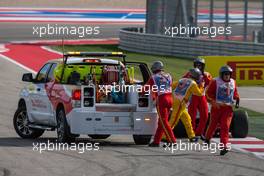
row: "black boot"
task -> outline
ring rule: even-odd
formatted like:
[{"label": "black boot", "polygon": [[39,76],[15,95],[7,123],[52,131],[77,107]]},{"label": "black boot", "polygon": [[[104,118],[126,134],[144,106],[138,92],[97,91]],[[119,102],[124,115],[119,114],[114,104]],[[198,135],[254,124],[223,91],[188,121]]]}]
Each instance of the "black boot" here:
[{"label": "black boot", "polygon": [[209,139],[205,139],[204,142],[206,144],[209,146],[210,144],[210,140]]},{"label": "black boot", "polygon": [[195,136],[195,137],[189,139],[190,142],[196,142],[194,143],[198,142],[199,138],[200,137]]},{"label": "black boot", "polygon": [[220,150],[220,155],[222,156],[229,152],[230,151],[226,149],[228,148],[224,148]]},{"label": "black boot", "polygon": [[160,145],[153,142],[148,145],[150,147],[159,147]]},{"label": "black boot", "polygon": [[205,141],[206,139],[204,135],[201,135],[200,138],[202,141]]}]

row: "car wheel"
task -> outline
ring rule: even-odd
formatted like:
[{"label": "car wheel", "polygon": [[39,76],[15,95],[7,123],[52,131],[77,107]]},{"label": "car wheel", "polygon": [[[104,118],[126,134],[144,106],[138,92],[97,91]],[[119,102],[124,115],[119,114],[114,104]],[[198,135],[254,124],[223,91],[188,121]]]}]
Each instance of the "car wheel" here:
[{"label": "car wheel", "polygon": [[66,117],[63,108],[60,108],[57,112],[57,141],[60,143],[70,142],[74,142],[75,140],[75,136],[70,133],[70,129],[67,123]]},{"label": "car wheel", "polygon": [[28,125],[29,122],[28,119],[26,107],[22,106],[17,109],[14,115],[13,122],[14,127],[16,132],[21,138],[30,139],[34,139],[39,137],[43,134],[45,130],[37,129],[30,128]]},{"label": "car wheel", "polygon": [[87,135],[93,139],[105,139],[111,136],[109,135]]},{"label": "car wheel", "polygon": [[151,139],[152,135],[133,135],[133,138],[136,145],[145,145],[149,144]]},{"label": "car wheel", "polygon": [[240,110],[236,110],[238,111],[234,111],[233,116],[233,118],[231,124],[231,131],[230,129],[233,138],[243,138],[247,137],[248,133],[248,115],[246,111]]}]

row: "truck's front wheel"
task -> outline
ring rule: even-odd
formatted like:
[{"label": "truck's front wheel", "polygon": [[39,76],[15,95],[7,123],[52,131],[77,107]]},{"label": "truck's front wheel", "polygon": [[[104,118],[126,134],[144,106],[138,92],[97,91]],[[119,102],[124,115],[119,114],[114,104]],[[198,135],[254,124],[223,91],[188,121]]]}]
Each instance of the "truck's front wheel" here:
[{"label": "truck's front wheel", "polygon": [[136,145],[145,145],[149,144],[152,136],[150,135],[133,135],[133,138]]},{"label": "truck's front wheel", "polygon": [[22,106],[17,109],[14,115],[13,122],[14,127],[16,132],[21,138],[30,139],[34,139],[40,137],[44,132],[44,130],[38,129],[34,129],[29,127],[28,125],[29,121],[28,120],[27,111],[25,106]]}]

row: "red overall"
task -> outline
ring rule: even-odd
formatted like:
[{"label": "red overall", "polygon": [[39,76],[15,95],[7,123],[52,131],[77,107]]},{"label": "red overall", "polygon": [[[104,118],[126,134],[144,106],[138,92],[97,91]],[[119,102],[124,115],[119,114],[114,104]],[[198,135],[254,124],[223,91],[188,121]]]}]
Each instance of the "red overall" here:
[{"label": "red overall", "polygon": [[[225,148],[226,146],[227,145],[229,138],[229,129],[233,114],[232,101],[240,98],[238,94],[236,85],[235,80],[231,79],[230,82],[223,82],[223,80],[221,84],[221,79],[219,78],[215,78],[210,84],[206,92],[206,97],[207,95],[208,100],[212,105],[210,122],[205,136],[208,140],[212,138],[215,131],[218,126],[219,123],[220,125],[220,142],[224,144]],[[219,81],[220,83],[217,82]]]},{"label": "red overall", "polygon": [[154,142],[155,144],[159,144],[161,140],[163,133],[165,133],[168,142],[175,143],[176,139],[172,130],[168,122],[169,114],[170,110],[172,106],[172,97],[171,88],[172,80],[170,75],[162,72],[161,72],[154,74],[149,80],[146,85],[150,85],[150,87],[156,86],[161,87],[159,86],[164,86],[164,89],[161,91],[159,88],[158,92],[151,92],[153,93],[156,100],[156,106],[159,118],[158,119],[158,127],[155,134],[154,138]]},{"label": "red overall", "polygon": [[[196,135],[198,136],[203,134],[205,130],[207,121],[208,119],[208,105],[207,100],[205,95],[201,96],[192,95],[190,103],[188,107],[188,111],[191,117],[192,121],[192,125]],[[211,75],[207,72],[204,72],[203,76],[202,76],[200,81],[199,86],[203,92],[206,89],[212,79]],[[196,124],[197,110],[199,110],[200,118],[199,123],[197,128],[196,129]],[[190,78],[191,76],[190,72],[188,72],[182,77],[186,78]]]}]

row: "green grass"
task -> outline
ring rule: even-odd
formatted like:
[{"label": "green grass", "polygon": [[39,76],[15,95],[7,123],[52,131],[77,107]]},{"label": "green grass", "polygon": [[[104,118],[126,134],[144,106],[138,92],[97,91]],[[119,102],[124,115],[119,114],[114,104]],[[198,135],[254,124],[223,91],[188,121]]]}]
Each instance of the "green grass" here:
[{"label": "green grass", "polygon": [[[77,51],[98,52],[105,52],[120,51],[124,52],[127,56],[126,60],[129,61],[138,61],[147,63],[149,66],[153,63],[151,62],[158,60],[163,61],[163,62],[165,66],[165,71],[171,73],[171,74],[175,80],[181,77],[188,69],[192,68],[192,60],[166,56],[166,57],[152,55],[148,55],[137,53],[129,52],[119,49],[117,45],[82,45],[80,46],[66,46],[64,47],[65,51]],[[62,51],[61,47],[55,46],[51,47],[56,50]]]},{"label": "green grass", "polygon": [[264,114],[262,113],[261,113],[254,111],[251,110],[246,108],[241,108],[239,109],[245,110],[247,111],[249,118],[249,136],[253,136],[264,140]]},{"label": "green grass", "polygon": [[[99,52],[105,52],[120,51],[124,52],[127,56],[127,61],[139,61],[147,63],[150,66],[152,62],[156,60],[160,60],[164,62],[165,66],[165,71],[166,71],[172,74],[173,78],[176,79],[180,78],[186,71],[192,67],[192,60],[188,59],[179,58],[173,57],[164,57],[153,55],[149,55],[143,54],[124,51],[120,50],[117,45],[81,45],[79,46],[66,46],[64,47],[65,51],[78,51]],[[254,136],[258,138],[264,139],[264,114],[250,110],[249,109],[241,108],[242,109],[247,111],[249,116],[249,134],[250,136]],[[62,48],[59,46],[52,46],[52,49],[59,50],[57,51],[62,51]]]}]

